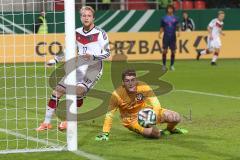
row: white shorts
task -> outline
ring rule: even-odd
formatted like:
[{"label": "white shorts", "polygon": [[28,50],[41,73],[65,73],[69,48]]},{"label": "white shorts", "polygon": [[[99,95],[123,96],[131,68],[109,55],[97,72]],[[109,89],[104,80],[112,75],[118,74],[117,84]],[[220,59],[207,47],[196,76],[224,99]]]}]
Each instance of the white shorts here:
[{"label": "white shorts", "polygon": [[[77,86],[81,86],[85,88],[87,93],[88,92],[94,86],[101,77],[102,75],[102,70],[103,68],[102,61],[87,61],[80,59],[79,58],[77,65],[78,66],[76,70],[76,76]],[[66,88],[66,84],[65,82],[66,76],[64,76],[58,84],[59,85],[65,88]]]},{"label": "white shorts", "polygon": [[209,50],[216,49],[220,49],[221,47],[221,41],[219,37],[217,38],[213,38],[211,41],[209,37],[208,36],[208,48]]}]

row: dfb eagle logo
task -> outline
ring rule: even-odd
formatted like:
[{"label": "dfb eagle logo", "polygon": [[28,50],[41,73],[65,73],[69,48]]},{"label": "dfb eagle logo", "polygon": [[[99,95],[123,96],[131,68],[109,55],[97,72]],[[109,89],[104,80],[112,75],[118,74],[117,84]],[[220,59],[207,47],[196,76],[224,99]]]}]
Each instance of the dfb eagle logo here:
[{"label": "dfb eagle logo", "polygon": [[94,36],[90,35],[85,38],[89,39],[87,40],[91,42],[93,41],[93,37]]},{"label": "dfb eagle logo", "polygon": [[137,95],[136,93],[136,99],[137,103],[141,103],[142,102],[144,97],[142,93],[138,93]]}]

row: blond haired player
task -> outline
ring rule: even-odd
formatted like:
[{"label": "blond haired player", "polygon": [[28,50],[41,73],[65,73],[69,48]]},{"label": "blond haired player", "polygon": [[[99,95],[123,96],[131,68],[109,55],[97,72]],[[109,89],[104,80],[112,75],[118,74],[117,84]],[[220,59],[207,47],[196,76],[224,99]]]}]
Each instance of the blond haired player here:
[{"label": "blond haired player", "polygon": [[140,109],[148,107],[152,108],[155,112],[157,116],[157,123],[167,123],[167,127],[165,131],[173,133],[186,133],[187,131],[183,129],[176,128],[175,126],[179,123],[181,119],[180,115],[176,112],[166,109],[162,108],[157,98],[152,90],[150,86],[143,82],[138,81],[136,77],[136,72],[133,70],[127,70],[122,73],[122,77],[123,85],[119,86],[112,94],[109,104],[109,110],[106,115],[103,126],[102,133],[95,137],[97,141],[105,140],[109,140],[109,133],[112,126],[112,121],[114,113],[119,110],[121,117],[123,126],[130,130],[142,135],[145,137],[154,138],[159,138],[163,132],[159,132],[161,131],[155,127],[148,128],[144,128],[138,124],[137,115]]},{"label": "blond haired player", "polygon": [[199,60],[201,55],[208,54],[214,52],[213,59],[212,57],[211,65],[216,65],[216,62],[218,58],[220,51],[221,46],[221,42],[220,35],[225,35],[222,31],[224,22],[223,21],[225,17],[225,15],[224,11],[219,11],[218,13],[218,17],[214,19],[209,23],[208,28],[208,33],[209,33],[207,41],[208,42],[207,47],[208,48],[198,53],[197,58],[197,60]]},{"label": "blond haired player", "polygon": [[[99,28],[94,25],[94,15],[95,11],[89,6],[83,6],[80,11],[81,16],[81,20],[83,27],[76,29],[76,40],[78,52],[76,72],[77,78],[76,76],[77,82],[76,88],[77,100],[77,107],[81,106],[83,102],[83,98],[86,94],[97,82],[100,78],[102,74],[102,60],[108,58],[110,55],[109,43],[108,38],[106,32]],[[50,123],[52,116],[57,107],[60,98],[64,95],[66,90],[66,86],[64,82],[65,78],[64,76],[54,90],[50,99],[47,106],[45,118],[44,122],[35,130],[40,131],[53,128]],[[56,56],[54,59],[49,61],[47,65],[53,65],[63,58],[62,56]],[[61,122],[58,128],[61,130],[65,130],[67,127],[67,122]]]}]

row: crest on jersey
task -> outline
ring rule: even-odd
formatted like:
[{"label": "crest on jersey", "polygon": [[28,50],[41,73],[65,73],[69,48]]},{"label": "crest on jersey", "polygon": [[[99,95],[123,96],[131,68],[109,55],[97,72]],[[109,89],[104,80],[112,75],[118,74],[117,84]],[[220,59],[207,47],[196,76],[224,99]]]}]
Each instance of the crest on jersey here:
[{"label": "crest on jersey", "polygon": [[144,98],[143,94],[141,93],[137,93],[136,96],[136,101],[138,102],[142,102]]},{"label": "crest on jersey", "polygon": [[90,43],[91,42],[93,41],[93,37],[94,36],[90,35],[86,37]]},{"label": "crest on jersey", "polygon": [[79,33],[76,33],[76,40],[80,43],[84,45],[85,45],[92,42],[96,42],[98,39],[98,37],[99,33],[97,33],[89,35],[86,36]]}]

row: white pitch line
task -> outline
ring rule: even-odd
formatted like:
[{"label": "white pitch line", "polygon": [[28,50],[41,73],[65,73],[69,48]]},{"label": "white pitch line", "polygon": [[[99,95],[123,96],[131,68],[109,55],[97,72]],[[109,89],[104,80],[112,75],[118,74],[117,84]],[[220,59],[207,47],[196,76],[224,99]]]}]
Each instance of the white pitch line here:
[{"label": "white pitch line", "polygon": [[81,150],[76,150],[78,151],[73,151],[73,153],[79,156],[81,156],[89,159],[90,160],[104,160],[104,159],[96,155],[90,154],[85,152]]},{"label": "white pitch line", "polygon": [[6,134],[10,134],[15,136],[18,137],[32,141],[33,141],[44,144],[52,146],[57,146],[56,144],[45,140],[36,138],[29,136],[27,136],[25,135],[11,130],[0,128],[0,132],[2,132]]},{"label": "white pitch line", "polygon": [[131,10],[123,19],[110,30],[108,31],[111,32],[118,32],[128,21],[134,14],[136,10]]},{"label": "white pitch line", "polygon": [[120,10],[117,10],[114,14],[105,21],[102,23],[97,26],[101,28],[102,28],[114,19],[120,12]]},{"label": "white pitch line", "polygon": [[[46,140],[36,138],[29,136],[27,136],[25,135],[11,130],[0,128],[0,132],[7,134],[8,134],[18,137],[28,140],[36,142],[43,144],[48,145],[52,147],[56,147],[56,150],[54,151],[60,151],[61,148],[61,150],[65,150],[67,149],[63,146],[59,146],[59,145],[52,142],[50,142]],[[76,150],[78,151],[73,151],[72,153],[76,154],[76,155],[84,157],[90,160],[104,160],[104,159],[98,156],[93,154],[87,153],[81,150]],[[35,151],[37,151],[36,148]],[[27,151],[26,149],[25,151]]]},{"label": "white pitch line", "polygon": [[218,97],[231,99],[240,100],[240,97],[234,96],[225,95],[213,93],[204,92],[189,90],[173,90],[173,92],[183,92],[188,93],[199,94],[203,95],[212,96]]}]

